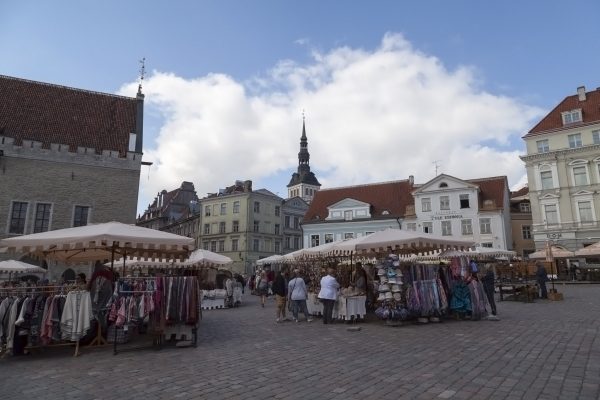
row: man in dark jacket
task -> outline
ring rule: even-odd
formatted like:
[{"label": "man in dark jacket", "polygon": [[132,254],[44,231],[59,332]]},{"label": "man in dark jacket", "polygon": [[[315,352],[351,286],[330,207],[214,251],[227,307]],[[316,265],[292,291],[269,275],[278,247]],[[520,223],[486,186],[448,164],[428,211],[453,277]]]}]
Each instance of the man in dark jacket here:
[{"label": "man in dark jacket", "polygon": [[286,271],[282,270],[278,272],[272,285],[272,290],[276,297],[277,311],[276,322],[287,320],[286,315],[287,286]]},{"label": "man in dark jacket", "polygon": [[548,297],[547,292],[546,283],[549,279],[545,268],[542,263],[538,263],[537,266],[536,279],[539,287],[541,291],[541,298],[543,299],[547,299]]},{"label": "man in dark jacket", "polygon": [[481,280],[487,298],[491,308],[492,316],[496,316],[497,312],[496,307],[494,295],[495,289],[495,279],[494,272],[489,267],[486,273]]}]

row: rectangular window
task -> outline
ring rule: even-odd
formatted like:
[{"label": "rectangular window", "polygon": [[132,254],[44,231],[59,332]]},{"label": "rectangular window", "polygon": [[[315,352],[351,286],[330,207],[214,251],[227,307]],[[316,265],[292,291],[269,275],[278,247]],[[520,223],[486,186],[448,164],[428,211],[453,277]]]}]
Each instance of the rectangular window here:
[{"label": "rectangular window", "polygon": [[232,251],[238,251],[238,247],[239,247],[238,243],[238,239],[232,239],[231,243],[231,247]]},{"label": "rectangular window", "polygon": [[415,223],[407,223],[406,226],[406,230],[409,231],[416,231],[416,228],[417,224]]},{"label": "rectangular window", "polygon": [[574,183],[577,186],[583,185],[587,185],[589,184],[587,174],[587,170],[585,166],[575,166],[577,167],[573,167],[573,171]]},{"label": "rectangular window", "polygon": [[279,235],[280,233],[280,226],[279,224],[275,224],[274,227],[274,233],[275,235]]},{"label": "rectangular window", "polygon": [[10,218],[9,233],[12,234],[25,234],[25,225],[28,203],[22,202],[12,202],[11,220]]},{"label": "rectangular window", "polygon": [[353,239],[354,237],[354,233],[344,233],[344,240]]},{"label": "rectangular window", "polygon": [[531,208],[530,203],[520,203],[519,206],[521,212],[527,213],[531,212]]},{"label": "rectangular window", "polygon": [[522,225],[522,238],[525,239],[532,239],[531,228],[531,226],[529,225]]},{"label": "rectangular window", "polygon": [[226,215],[226,209],[227,204],[225,203],[221,203],[220,208],[220,215]]},{"label": "rectangular window", "polygon": [[314,247],[319,246],[320,242],[319,243],[320,237],[317,233],[317,235],[311,235],[311,247]]},{"label": "rectangular window", "polygon": [[290,237],[288,236],[287,235],[284,239],[284,243],[285,249],[290,249],[291,247]]},{"label": "rectangular window", "polygon": [[592,132],[593,144],[600,144],[600,130],[595,130],[593,131]]},{"label": "rectangular window", "polygon": [[89,217],[89,213],[90,207],[84,206],[75,206],[74,213],[73,227],[84,226],[88,225]]},{"label": "rectangular window", "polygon": [[290,226],[290,216],[287,216],[287,214],[284,218],[284,227],[286,228],[290,228],[291,224]]},{"label": "rectangular window", "polygon": [[543,139],[545,140],[540,140],[536,141],[538,154],[539,153],[544,153],[549,152],[549,140],[547,139]]},{"label": "rectangular window", "polygon": [[445,236],[451,236],[452,234],[451,221],[442,221],[441,225],[442,229],[442,235]]},{"label": "rectangular window", "polygon": [[214,204],[212,207],[212,212],[213,216],[217,216],[219,212],[219,206],[218,204]]},{"label": "rectangular window", "polygon": [[469,194],[461,194],[460,196],[459,194],[460,203],[460,207],[461,209],[470,208]]},{"label": "rectangular window", "polygon": [[260,213],[260,203],[257,201],[254,202],[254,207],[253,209],[255,213]]},{"label": "rectangular window", "polygon": [[581,134],[579,133],[575,134],[568,135],[568,137],[569,147],[572,148],[582,147],[582,143]]},{"label": "rectangular window", "polygon": [[209,205],[205,206],[205,216],[211,216],[211,207],[212,206]]},{"label": "rectangular window", "polygon": [[217,251],[217,241],[211,241],[211,243],[210,247],[211,247],[210,251],[215,252]]},{"label": "rectangular window", "polygon": [[299,219],[298,217],[294,217],[294,229],[299,229]]},{"label": "rectangular window", "polygon": [[461,221],[461,231],[462,235],[472,235],[473,233],[472,224],[472,220],[470,219],[464,219],[462,220]]},{"label": "rectangular window", "polygon": [[491,248],[493,247],[493,243],[491,242],[485,242],[480,245],[484,248]]},{"label": "rectangular window", "polygon": [[581,121],[581,111],[579,110],[571,110],[573,111],[563,112],[562,114],[563,120],[563,124],[569,124],[579,122]]},{"label": "rectangular window", "polygon": [[423,225],[423,232],[426,233],[433,234],[433,226],[432,222],[424,222]]},{"label": "rectangular window", "polygon": [[275,245],[274,251],[277,255],[278,254],[281,252],[281,246],[280,241],[274,241]]},{"label": "rectangular window", "polygon": [[271,240],[268,239],[264,241],[264,244],[263,251],[267,252],[271,252]]},{"label": "rectangular window", "polygon": [[280,215],[280,206],[275,206],[275,216],[279,217]]},{"label": "rectangular window", "polygon": [[[374,233],[373,231],[367,231],[366,233],[365,231],[365,236],[367,236]],[[416,226],[415,229],[416,231]]]},{"label": "rectangular window", "polygon": [[239,232],[239,220],[238,222],[237,220],[232,222],[232,232]]},{"label": "rectangular window", "polygon": [[593,222],[592,204],[591,201],[581,201],[577,203],[578,205],[579,212],[580,222],[584,223],[588,223]]},{"label": "rectangular window", "polygon": [[349,221],[353,219],[353,211],[349,210],[345,211],[344,212],[344,219],[347,221]]},{"label": "rectangular window", "polygon": [[431,199],[429,198],[422,198],[421,200],[422,206],[422,210],[423,212],[427,212],[431,211]]},{"label": "rectangular window", "polygon": [[203,244],[203,249],[208,251],[210,247],[210,242],[206,241],[204,241]]},{"label": "rectangular window", "polygon": [[480,233],[483,234],[490,234],[492,233],[491,226],[491,219],[489,218],[481,218],[479,219],[480,229]]},{"label": "rectangular window", "polygon": [[300,238],[298,237],[294,237],[294,249],[300,249]]},{"label": "rectangular window", "polygon": [[449,210],[450,208],[449,196],[440,196],[440,210]]},{"label": "rectangular window", "polygon": [[225,250],[225,241],[223,240],[219,240],[218,243],[218,251],[220,252],[224,252]]},{"label": "rectangular window", "polygon": [[206,235],[210,234],[210,224],[204,224],[204,231],[203,231]]},{"label": "rectangular window", "polygon": [[555,204],[549,204],[544,206],[545,216],[547,225],[554,225],[559,223],[558,218],[557,205]]},{"label": "rectangular window", "polygon": [[253,239],[253,251],[254,251],[258,252],[260,248],[260,243],[259,239]]},{"label": "rectangular window", "polygon": [[543,190],[546,190],[551,189],[554,187],[553,182],[552,172],[550,171],[543,171],[540,173],[541,181],[541,185]]},{"label": "rectangular window", "polygon": [[253,227],[253,231],[255,232],[259,232],[259,221],[254,221]]},{"label": "rectangular window", "polygon": [[225,233],[226,229],[226,223],[224,222],[220,222],[219,225],[219,233],[221,234]]},{"label": "rectangular window", "polygon": [[233,206],[233,213],[236,214],[240,212],[240,201],[234,201]]},{"label": "rectangular window", "polygon": [[50,218],[51,212],[51,204],[43,203],[38,203],[36,206],[36,211],[34,223],[34,228],[33,232],[35,233],[48,231],[49,227]]},{"label": "rectangular window", "polygon": [[325,243],[329,243],[333,242],[334,235],[330,233],[326,233],[324,236]]}]

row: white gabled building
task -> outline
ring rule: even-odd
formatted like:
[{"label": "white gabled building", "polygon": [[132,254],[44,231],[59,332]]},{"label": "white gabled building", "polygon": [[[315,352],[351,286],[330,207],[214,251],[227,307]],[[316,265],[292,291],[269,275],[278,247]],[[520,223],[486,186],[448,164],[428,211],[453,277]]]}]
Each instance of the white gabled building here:
[{"label": "white gabled building", "polygon": [[402,229],[427,232],[433,234],[471,240],[484,247],[503,249],[512,249],[512,238],[510,216],[510,193],[506,176],[467,180],[462,180],[445,174],[441,174],[428,182],[420,186],[412,192],[414,199],[414,214],[405,216],[402,223]]}]

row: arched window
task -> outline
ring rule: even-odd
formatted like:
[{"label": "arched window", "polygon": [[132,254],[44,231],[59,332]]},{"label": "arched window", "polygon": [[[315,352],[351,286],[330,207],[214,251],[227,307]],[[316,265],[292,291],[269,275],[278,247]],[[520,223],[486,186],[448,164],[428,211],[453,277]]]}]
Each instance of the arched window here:
[{"label": "arched window", "polygon": [[448,184],[446,182],[442,182],[439,184],[439,188],[444,188],[448,187]]}]

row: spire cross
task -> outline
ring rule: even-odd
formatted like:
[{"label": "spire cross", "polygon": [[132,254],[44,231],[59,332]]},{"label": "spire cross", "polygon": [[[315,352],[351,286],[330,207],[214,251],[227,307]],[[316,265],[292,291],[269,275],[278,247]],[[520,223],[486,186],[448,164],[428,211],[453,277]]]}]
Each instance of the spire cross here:
[{"label": "spire cross", "polygon": [[139,61],[140,67],[139,72],[140,76],[139,81],[139,86],[138,88],[140,93],[141,91],[143,82],[145,74],[145,57],[144,57],[140,60]]}]

